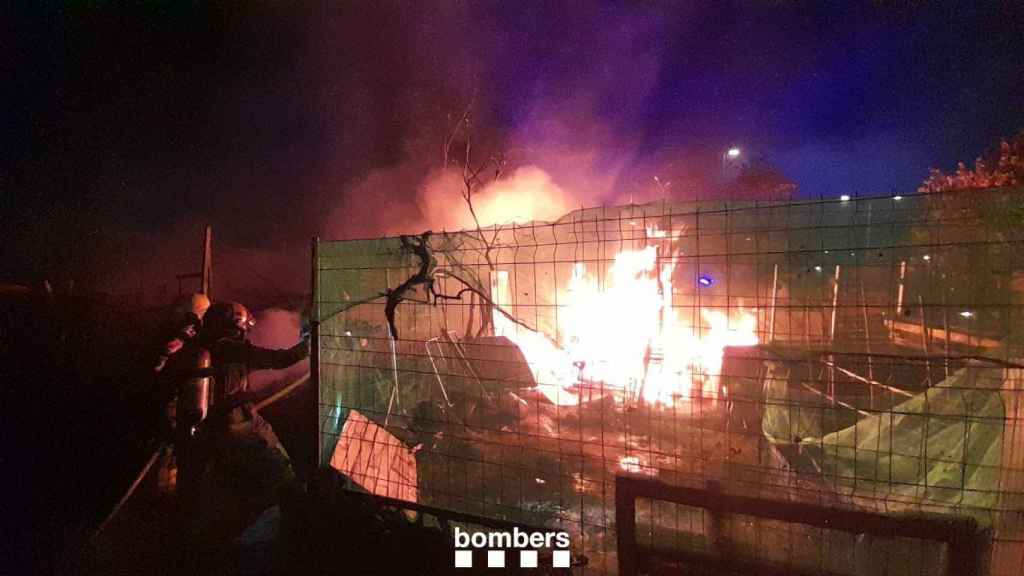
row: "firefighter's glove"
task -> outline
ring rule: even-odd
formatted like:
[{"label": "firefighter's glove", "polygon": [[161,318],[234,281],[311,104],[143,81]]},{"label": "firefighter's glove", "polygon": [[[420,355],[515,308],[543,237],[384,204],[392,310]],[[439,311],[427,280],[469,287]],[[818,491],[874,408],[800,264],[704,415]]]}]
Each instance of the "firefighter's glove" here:
[{"label": "firefighter's glove", "polygon": [[302,358],[306,358],[310,356],[311,350],[311,338],[309,334],[306,334],[303,338],[298,345],[301,349]]}]

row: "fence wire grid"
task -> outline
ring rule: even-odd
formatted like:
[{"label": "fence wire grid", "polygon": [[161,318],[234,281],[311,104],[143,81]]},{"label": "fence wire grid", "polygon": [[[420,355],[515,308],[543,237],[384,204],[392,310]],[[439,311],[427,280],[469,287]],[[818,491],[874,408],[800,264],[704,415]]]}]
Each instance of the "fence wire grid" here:
[{"label": "fence wire grid", "polygon": [[[617,574],[615,484],[617,475],[702,488],[713,482],[723,493],[887,514],[898,518],[971,517],[986,536],[985,563],[988,574],[1017,574],[1024,559],[1024,382],[1023,189],[999,190],[793,202],[667,202],[576,210],[555,222],[392,238],[319,242],[314,252],[314,319],[319,320],[320,464],[340,471],[362,490],[448,510],[567,531],[587,573]],[[672,568],[673,551],[728,555],[797,572],[841,574],[942,574],[950,552],[941,542],[873,537],[737,514],[722,518],[692,506],[640,499],[635,517],[639,546]]]}]

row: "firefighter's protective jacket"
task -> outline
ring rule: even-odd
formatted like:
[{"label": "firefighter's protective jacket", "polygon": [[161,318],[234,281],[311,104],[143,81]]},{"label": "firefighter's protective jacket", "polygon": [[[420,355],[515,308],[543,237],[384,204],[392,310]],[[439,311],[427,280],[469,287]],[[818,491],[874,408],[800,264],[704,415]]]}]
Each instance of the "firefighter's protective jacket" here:
[{"label": "firefighter's protective jacket", "polygon": [[286,368],[309,356],[309,342],[304,340],[289,349],[269,349],[256,346],[244,339],[222,338],[213,343],[210,347],[216,382],[213,397],[213,405],[248,392],[248,374],[254,371]]},{"label": "firefighter's protective jacket", "polygon": [[197,513],[194,519],[193,532],[205,540],[216,540],[234,536],[258,514],[276,502],[281,492],[296,482],[287,452],[270,425],[252,406],[248,385],[248,373],[258,370],[287,368],[308,356],[308,340],[288,349],[276,350],[258,347],[241,338],[223,338],[210,345],[214,383],[210,412],[198,443]]}]

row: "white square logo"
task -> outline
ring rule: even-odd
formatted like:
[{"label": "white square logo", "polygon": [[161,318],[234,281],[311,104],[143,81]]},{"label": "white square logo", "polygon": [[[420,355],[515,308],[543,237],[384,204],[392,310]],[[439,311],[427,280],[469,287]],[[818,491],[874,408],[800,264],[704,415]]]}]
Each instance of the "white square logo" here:
[{"label": "white square logo", "polygon": [[520,552],[520,568],[536,568],[538,565],[538,552],[535,550],[524,550]]},{"label": "white square logo", "polygon": [[487,550],[487,563],[489,568],[505,568],[505,554],[504,550]]},{"label": "white square logo", "polygon": [[472,550],[456,550],[454,564],[456,568],[472,568],[473,561]]},{"label": "white square logo", "polygon": [[553,553],[553,567],[558,568],[566,568],[570,567],[571,560],[570,551],[568,550],[555,550]]}]

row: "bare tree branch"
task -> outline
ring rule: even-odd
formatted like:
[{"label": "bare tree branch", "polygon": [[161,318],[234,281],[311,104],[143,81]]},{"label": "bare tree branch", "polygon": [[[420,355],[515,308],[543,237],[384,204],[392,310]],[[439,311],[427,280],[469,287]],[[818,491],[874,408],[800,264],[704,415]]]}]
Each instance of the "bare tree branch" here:
[{"label": "bare tree branch", "polygon": [[446,170],[449,165],[449,159],[451,148],[457,135],[467,122],[475,101],[475,93],[470,99],[458,120],[454,126],[448,126],[448,132],[442,149],[443,159],[443,165]]},{"label": "bare tree branch", "polygon": [[387,302],[385,308],[385,313],[389,326],[392,339],[397,341],[399,336],[394,317],[398,304],[403,300],[406,293],[418,285],[426,285],[429,291],[433,293],[433,270],[436,265],[436,261],[430,253],[428,243],[431,232],[427,231],[419,236],[401,236],[400,238],[403,248],[419,257],[421,262],[419,271],[393,290],[386,290]]},{"label": "bare tree branch", "polygon": [[[462,276],[450,270],[437,267],[437,261],[430,251],[429,240],[432,232],[428,231],[418,236],[400,236],[403,249],[417,256],[420,260],[420,269],[393,290],[387,290],[382,296],[386,297],[385,315],[389,326],[392,339],[398,341],[399,334],[395,320],[395,315],[399,303],[413,299],[406,297],[407,293],[418,285],[424,285],[435,305],[439,299],[448,300],[461,300],[464,294],[469,293],[478,298],[491,309],[497,311],[514,324],[535,332],[534,328],[513,316],[492,300],[484,291]],[[439,277],[448,277],[460,282],[464,287],[453,295],[438,292],[435,287],[435,280]]]},{"label": "bare tree branch", "polygon": [[458,299],[465,292],[471,292],[479,297],[486,303],[501,314],[510,321],[533,332],[537,332],[537,330],[524,322],[516,318],[490,299],[484,292],[477,288],[473,287],[471,283],[449,270],[436,270],[438,276],[450,277],[467,286],[454,296],[450,296],[434,293],[435,297],[446,299]]},{"label": "bare tree branch", "polygon": [[[476,97],[475,92],[466,107],[462,112],[455,126],[449,126],[443,149],[444,168],[448,168],[450,164],[451,149],[455,142],[457,135],[461,133],[465,136],[464,155],[462,166],[462,176],[463,184],[460,194],[466,203],[475,227],[475,237],[483,246],[481,253],[491,274],[496,270],[493,253],[502,230],[502,226],[494,225],[491,234],[485,233],[474,203],[474,197],[487,185],[497,181],[502,177],[508,162],[507,154],[500,152],[491,154],[475,167],[473,163],[473,135],[470,125],[472,108]],[[481,324],[477,334],[482,334],[494,323],[488,309],[494,305],[480,290],[471,290],[472,295],[481,297]],[[484,172],[493,169],[493,180],[485,183]],[[467,336],[472,324],[472,308],[467,327]]]}]

